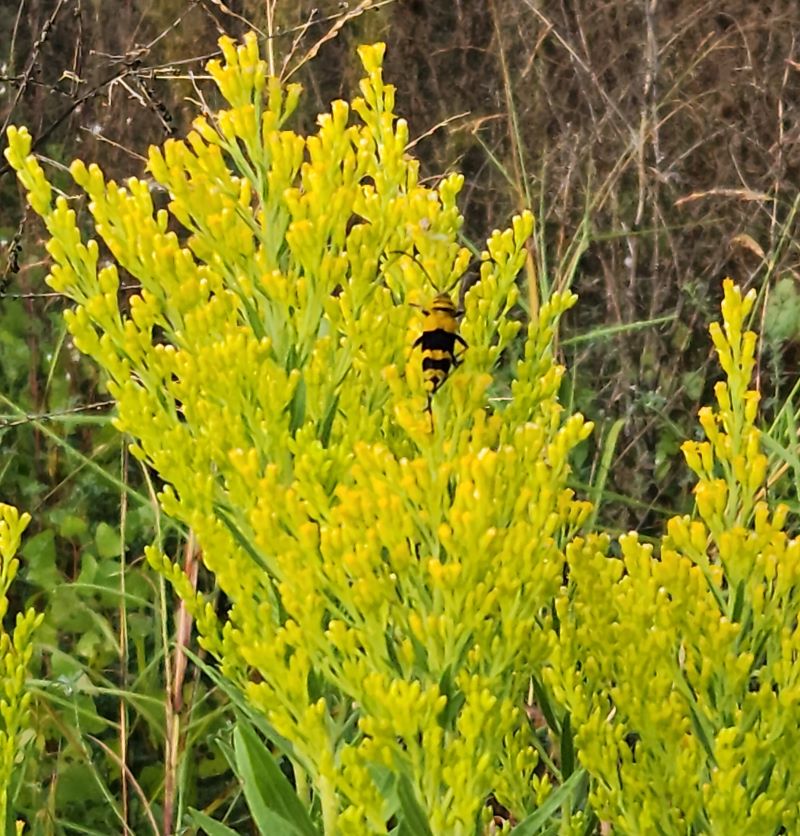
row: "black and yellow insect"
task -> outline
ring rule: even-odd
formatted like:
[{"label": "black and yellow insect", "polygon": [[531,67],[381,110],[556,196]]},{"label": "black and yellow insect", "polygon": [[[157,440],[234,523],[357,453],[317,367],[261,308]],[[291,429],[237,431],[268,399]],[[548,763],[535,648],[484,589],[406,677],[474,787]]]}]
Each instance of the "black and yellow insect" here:
[{"label": "black and yellow insect", "polygon": [[458,319],[462,314],[450,297],[450,293],[460,277],[447,290],[441,290],[415,255],[407,252],[396,251],[393,255],[409,257],[422,269],[431,285],[437,292],[429,309],[422,309],[425,316],[422,326],[422,334],[413,344],[412,349],[420,348],[422,353],[422,372],[427,391],[427,401],[425,411],[431,415],[431,424],[433,429],[432,400],[434,395],[446,381],[452,369],[460,365],[459,357],[456,353],[457,343],[466,351],[468,344],[458,332],[459,325]]},{"label": "black and yellow insect", "polygon": [[447,292],[440,292],[433,300],[429,310],[422,310],[425,315],[422,334],[413,344],[413,348],[422,348],[422,366],[423,376],[428,392],[426,411],[431,412],[433,396],[445,382],[451,370],[459,365],[459,360],[456,354],[456,342],[466,349],[468,345],[458,332],[458,317],[460,313]]}]

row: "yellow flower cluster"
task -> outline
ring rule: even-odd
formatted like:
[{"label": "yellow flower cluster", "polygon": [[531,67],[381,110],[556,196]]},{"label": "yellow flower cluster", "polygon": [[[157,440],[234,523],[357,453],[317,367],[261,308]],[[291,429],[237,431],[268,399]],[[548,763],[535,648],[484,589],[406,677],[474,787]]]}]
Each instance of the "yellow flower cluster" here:
[{"label": "yellow flower cluster", "polygon": [[[4,624],[8,609],[8,591],[19,569],[19,561],[16,556],[22,534],[31,519],[28,514],[20,515],[17,508],[0,502],[0,822],[6,822],[8,792],[15,764],[19,756],[20,733],[28,727],[31,694],[25,690],[27,671],[33,651],[33,635],[44,617],[31,608],[17,614],[13,630],[8,632]],[[21,826],[18,822],[17,832],[21,832]]]},{"label": "yellow flower cluster", "polygon": [[620,539],[620,556],[610,556],[607,538],[592,537],[568,547],[570,582],[557,603],[561,634],[545,677],[558,700],[570,710],[581,761],[593,776],[593,800],[599,814],[625,833],[672,833],[757,834],[796,831],[800,789],[800,772],[793,752],[800,741],[800,541],[788,538],[783,530],[788,509],[780,505],[773,511],[756,498],[765,485],[767,465],[755,423],[758,394],[749,388],[754,363],[755,335],[742,329],[755,295],[744,296],[729,280],[725,282],[721,326],[714,324],[710,331],[728,382],[716,384],[717,409],[702,409],[700,419],[707,441],[684,443],[685,460],[700,479],[696,488],[697,519],[672,518],[657,554],[633,534]]},{"label": "yellow flower cluster", "polygon": [[[418,162],[407,154],[408,128],[394,113],[394,89],[382,77],[383,44],[362,48],[361,98],[335,102],[308,138],[284,128],[300,93],[268,77],[252,36],[240,47],[223,38],[224,62],[208,66],[229,108],[200,116],[185,141],[170,141],[149,153],[148,178],[107,183],[97,166],[74,162],[70,172],[87,195],[95,231],[114,259],[101,266],[97,242],[84,239],[69,199],[54,196],[22,130],[10,130],[7,156],[50,232],[51,286],[77,303],[67,322],[76,345],[106,369],[119,409],[117,427],[133,437],[133,452],[161,474],[163,507],[197,532],[205,562],[232,605],[221,623],[176,566],[153,549],[147,556],[192,607],[205,645],[250,701],[291,744],[299,788],[307,774],[318,796],[326,833],[382,833],[394,811],[383,774],[404,779],[436,834],[472,834],[491,793],[520,818],[548,793],[538,775],[533,733],[523,711],[529,676],[553,650],[552,600],[561,585],[565,546],[589,513],[566,486],[569,453],[591,430],[580,416],[563,417],[557,394],[563,370],[552,361],[552,330],[575,296],[555,294],[521,336],[515,283],[534,222],[528,212],[488,238],[477,280],[465,295],[461,334],[470,346],[433,400],[432,421],[424,412],[427,396],[418,348],[424,305],[466,271],[471,255],[456,240],[463,220],[455,204],[463,179],[454,173],[430,187],[420,183]],[[142,286],[125,307],[118,294],[120,269]],[[503,352],[517,357],[503,381],[493,375]]]}]

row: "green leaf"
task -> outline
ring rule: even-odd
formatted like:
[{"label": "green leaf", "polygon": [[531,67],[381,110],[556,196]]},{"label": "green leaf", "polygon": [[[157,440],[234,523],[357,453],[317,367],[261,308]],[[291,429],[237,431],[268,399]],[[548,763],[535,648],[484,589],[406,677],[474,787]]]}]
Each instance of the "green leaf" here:
[{"label": "green leaf", "polygon": [[289,430],[292,437],[296,435],[297,431],[302,427],[305,420],[306,404],[306,387],[304,379],[301,378],[293,394],[293,396],[288,406],[289,414]]},{"label": "green leaf", "polygon": [[532,679],[536,701],[550,729],[557,734],[561,734],[561,726],[557,719],[556,714],[552,706],[548,695],[543,686],[534,675]]},{"label": "green leaf", "polygon": [[53,529],[47,529],[34,536],[24,540],[21,551],[25,579],[30,583],[48,591],[54,588],[64,581],[56,565],[56,553]]},{"label": "green leaf", "polygon": [[702,398],[706,377],[705,368],[697,370],[691,370],[683,373],[680,378],[681,384],[685,392],[688,402],[695,403],[699,402]]},{"label": "green leaf", "polygon": [[205,674],[214,685],[222,691],[237,710],[237,714],[244,718],[252,728],[257,729],[276,748],[293,761],[298,763],[306,772],[311,772],[313,767],[303,756],[296,752],[290,741],[277,733],[273,727],[269,724],[263,715],[253,710],[243,697],[242,692],[233,685],[231,681],[220,674],[219,669],[212,665],[208,664],[207,660],[193,652],[190,648],[186,647],[184,652],[194,665]]},{"label": "green leaf", "polygon": [[626,421],[623,417],[614,422],[603,439],[601,460],[597,475],[592,486],[589,498],[592,503],[592,511],[584,526],[584,530],[593,531],[598,513],[603,501],[603,494],[613,462],[613,458],[620,432],[624,427]]},{"label": "green leaf", "polygon": [[566,712],[562,723],[561,738],[561,753],[562,777],[566,779],[574,772],[575,764],[575,756],[573,735],[571,729],[571,720],[569,712]]},{"label": "green leaf", "polygon": [[190,818],[195,826],[200,827],[210,836],[237,836],[237,832],[197,810],[190,808],[189,813]]},{"label": "green leaf", "polygon": [[81,567],[80,572],[75,582],[79,584],[84,584],[89,585],[95,583],[97,574],[98,562],[97,557],[90,548],[84,548],[81,553]]},{"label": "green leaf", "polygon": [[120,532],[104,522],[100,522],[96,530],[95,539],[98,553],[101,558],[110,558],[120,555]]},{"label": "green leaf", "polygon": [[576,797],[576,801],[582,802],[588,788],[588,776],[583,768],[573,772],[567,780],[547,797],[541,806],[517,825],[513,830],[514,836],[533,836],[538,833],[546,826],[552,824],[553,818],[565,804],[570,805],[570,809],[575,809],[578,805],[573,803],[573,793]]},{"label": "green leaf", "polygon": [[339,396],[337,393],[331,401],[319,426],[318,435],[321,443],[323,447],[327,447],[329,443],[333,422],[338,409]]},{"label": "green leaf", "polygon": [[770,755],[767,761],[767,765],[762,775],[761,781],[751,796],[751,803],[760,796],[767,792],[770,784],[773,772],[777,762],[774,755]]},{"label": "green leaf", "polygon": [[246,552],[251,557],[258,567],[266,573],[269,573],[269,569],[261,555],[252,544],[250,539],[244,535],[232,519],[227,510],[218,504],[214,504],[214,510],[216,515],[220,518],[236,541],[236,544]]},{"label": "green leaf", "polygon": [[[59,535],[67,539],[78,538],[85,534],[88,528],[88,523],[84,518],[76,515],[67,513],[60,517],[58,521],[58,527]],[[56,518],[56,514],[52,514],[54,522]]]},{"label": "green leaf", "polygon": [[695,732],[712,764],[716,766],[713,747],[711,743],[713,732],[709,723],[701,715],[696,705],[692,702],[688,706],[691,716],[692,724],[694,728]]},{"label": "green leaf", "polygon": [[452,728],[456,718],[464,704],[466,699],[462,691],[455,686],[452,676],[451,666],[449,664],[445,669],[439,681],[439,687],[440,693],[446,697],[446,702],[445,706],[439,714],[437,718],[438,722],[444,729],[448,729]]},{"label": "green leaf", "polygon": [[307,811],[298,798],[295,791],[269,751],[247,722],[241,717],[234,731],[234,742],[236,761],[250,811],[259,830],[265,836],[276,836],[284,834],[288,836],[319,836]]},{"label": "green leaf", "polygon": [[414,655],[414,663],[416,667],[423,671],[427,671],[428,665],[427,650],[424,644],[411,632],[410,638]]},{"label": "green leaf", "polygon": [[731,620],[735,622],[740,620],[744,606],[745,594],[744,581],[740,581],[736,588],[735,595],[731,617]]},{"label": "green leaf", "polygon": [[[386,766],[375,764],[370,764],[367,768],[377,791],[384,803],[384,816],[387,821],[395,815],[399,807],[399,801],[397,793],[397,784],[396,775],[393,770]],[[392,832],[397,829],[393,828]]]},{"label": "green leaf", "polygon": [[397,794],[400,805],[400,813],[402,818],[396,831],[398,836],[433,836],[424,812],[420,806],[415,795],[410,781],[406,775],[401,775],[397,784]]},{"label": "green leaf", "polygon": [[765,310],[763,328],[763,338],[769,342],[782,342],[795,338],[800,331],[800,298],[795,287],[794,278],[784,277],[777,282],[771,294]]}]

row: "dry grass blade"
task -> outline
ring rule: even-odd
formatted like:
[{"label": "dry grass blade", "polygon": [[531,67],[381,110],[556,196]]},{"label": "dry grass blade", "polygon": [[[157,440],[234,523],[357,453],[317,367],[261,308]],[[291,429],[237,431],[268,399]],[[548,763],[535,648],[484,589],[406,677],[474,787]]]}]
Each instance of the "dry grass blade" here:
[{"label": "dry grass blade", "polygon": [[261,30],[249,19],[238,13],[233,10],[220,0],[206,0],[210,3],[217,7],[222,13],[235,19],[243,23],[246,27],[255,31],[262,37],[266,38],[267,37],[266,33]]},{"label": "dry grass blade", "polygon": [[745,233],[740,233],[731,238],[730,244],[732,248],[740,248],[748,251],[752,253],[762,260],[766,258],[765,252],[763,249],[753,237]]},{"label": "dry grass blade", "polygon": [[461,120],[470,115],[470,111],[464,111],[442,120],[420,135],[408,143],[406,147],[406,151],[411,151],[416,145],[434,134],[438,131]]},{"label": "dry grass blade", "polygon": [[771,195],[762,192],[758,192],[748,189],[726,188],[716,188],[698,192],[694,192],[681,198],[675,200],[673,205],[676,207],[710,197],[729,197],[744,201],[770,202],[774,199]]},{"label": "dry grass blade", "polygon": [[363,0],[355,8],[342,14],[335,21],[328,31],[312,45],[300,59],[296,65],[288,70],[284,69],[282,80],[286,82],[307,63],[315,57],[323,45],[337,37],[342,28],[350,21],[360,16],[365,12],[378,6],[373,0]]}]

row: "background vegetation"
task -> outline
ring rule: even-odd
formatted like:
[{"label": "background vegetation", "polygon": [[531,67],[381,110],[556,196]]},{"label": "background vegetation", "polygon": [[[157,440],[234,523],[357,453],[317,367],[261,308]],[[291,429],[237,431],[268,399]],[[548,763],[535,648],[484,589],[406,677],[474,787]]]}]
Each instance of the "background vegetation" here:
[{"label": "background vegetation", "polygon": [[[677,453],[715,379],[706,330],[718,307],[721,277],[729,274],[760,293],[754,315],[764,338],[755,377],[777,438],[795,440],[791,420],[800,311],[797,289],[797,186],[800,164],[800,20],[793,0],[686,3],[654,0],[575,3],[467,0],[457,3],[394,2],[269,4],[212,0],[110,3],[81,0],[23,0],[0,6],[0,124],[27,123],[39,153],[57,168],[77,156],[98,161],[110,178],[125,176],[142,164],[148,145],[186,128],[187,100],[211,94],[201,75],[219,34],[272,29],[276,68],[305,87],[299,131],[335,98],[351,93],[360,74],[354,46],[379,39],[389,43],[385,75],[398,86],[398,112],[406,114],[424,172],[460,169],[468,180],[462,195],[467,242],[479,242],[525,205],[535,209],[539,226],[527,267],[535,288],[570,287],[581,297],[566,322],[562,350],[569,376],[562,399],[598,424],[577,472],[580,486],[603,498],[604,524],[655,535],[666,516],[688,508],[691,483]],[[172,813],[147,802],[154,797],[177,798],[176,786],[200,788],[196,804],[236,805],[236,793],[214,740],[225,729],[224,700],[206,680],[192,678],[164,652],[181,620],[168,615],[170,597],[140,565],[142,548],[163,524],[168,544],[184,542],[158,516],[147,474],[131,464],[106,415],[110,405],[94,368],[80,360],[64,333],[59,296],[47,292],[39,222],[25,212],[13,174],[0,165],[0,418],[2,499],[32,513],[16,595],[46,612],[37,723],[41,740],[15,798],[46,826],[119,828],[118,820],[168,821]],[[796,506],[796,479],[776,468],[774,489]],[[193,543],[184,544],[191,565]]]}]

